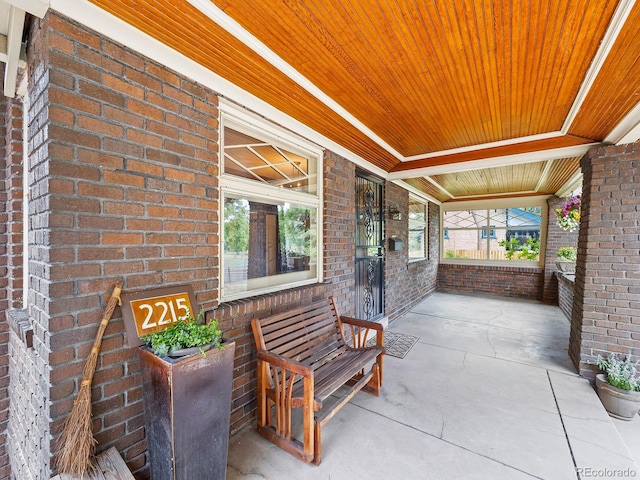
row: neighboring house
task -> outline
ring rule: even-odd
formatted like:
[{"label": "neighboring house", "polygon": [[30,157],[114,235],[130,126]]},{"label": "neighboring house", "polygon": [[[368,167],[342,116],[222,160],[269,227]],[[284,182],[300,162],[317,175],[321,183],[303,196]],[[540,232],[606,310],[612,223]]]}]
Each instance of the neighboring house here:
[{"label": "neighboring house", "polygon": [[455,210],[447,211],[443,217],[443,228],[445,232],[443,243],[444,258],[459,258],[505,260],[507,248],[505,241],[518,242],[512,243],[510,248],[521,248],[529,238],[535,241],[539,241],[541,237],[541,209],[537,207],[531,208],[507,208],[480,210]]}]

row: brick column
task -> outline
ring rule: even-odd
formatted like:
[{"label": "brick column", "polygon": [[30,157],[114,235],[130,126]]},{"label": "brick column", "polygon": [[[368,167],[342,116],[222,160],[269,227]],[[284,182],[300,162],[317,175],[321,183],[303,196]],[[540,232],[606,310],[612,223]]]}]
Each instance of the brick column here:
[{"label": "brick column", "polygon": [[565,246],[572,246],[577,247],[578,231],[570,232],[559,227],[556,220],[555,209],[563,206],[566,200],[565,198],[552,197],[547,200],[548,208],[548,221],[546,242],[545,257],[544,287],[542,300],[546,303],[553,304],[558,304],[558,282],[554,274],[557,270],[555,263],[558,248]]},{"label": "brick column", "polygon": [[640,192],[640,142],[633,144],[595,148],[584,156],[581,162],[584,179],[581,223],[578,241],[578,253],[569,350],[570,357],[581,375],[593,377],[598,369],[593,364],[598,354],[618,353],[635,361],[640,358],[640,210],[637,203]]}]

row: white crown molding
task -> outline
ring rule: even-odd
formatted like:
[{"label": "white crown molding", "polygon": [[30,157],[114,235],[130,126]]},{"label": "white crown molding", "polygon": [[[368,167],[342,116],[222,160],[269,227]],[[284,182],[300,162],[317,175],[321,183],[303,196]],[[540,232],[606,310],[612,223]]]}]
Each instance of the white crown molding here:
[{"label": "white crown molding", "polygon": [[542,174],[541,174],[538,182],[534,190],[538,192],[543,184],[547,180],[549,173],[549,172],[554,161],[554,159],[549,159],[551,160],[546,161]]},{"label": "white crown molding", "polygon": [[562,186],[560,188],[555,194],[558,197],[563,197],[567,196],[573,192],[577,190],[581,191],[582,187],[582,174],[581,169],[577,169],[579,170]]},{"label": "white crown molding", "polygon": [[446,189],[434,180],[429,176],[424,176],[422,177],[426,180],[441,191],[450,198],[454,198],[456,197],[452,194]]},{"label": "white crown molding", "polygon": [[[474,209],[481,209],[488,208],[492,209],[497,208],[510,208],[514,207],[514,198],[494,198],[476,199],[475,199],[443,203],[442,207],[442,211],[450,211]],[[541,194],[519,197],[517,207],[535,206],[545,202],[549,198],[553,195],[539,195]]]},{"label": "white crown molding", "polygon": [[632,143],[640,139],[640,101],[625,117],[609,134],[604,140],[605,143],[616,144],[621,144]]},{"label": "white crown molding", "polygon": [[426,154],[421,154],[405,157],[404,161],[408,161],[421,160],[431,158],[436,158],[444,156],[470,152],[498,147],[506,146],[528,142],[543,140],[560,137],[565,134],[559,132],[551,132],[509,139],[464,147],[433,152]]},{"label": "white crown molding", "polygon": [[498,195],[502,197],[506,195],[514,196],[521,195],[525,195],[529,196],[533,194],[540,194],[535,190],[526,190],[524,191],[517,191],[501,193],[500,194],[492,193],[483,194],[475,195],[468,195],[455,197],[456,201],[465,201],[469,200],[473,201],[478,200],[485,200],[488,198],[495,197]]},{"label": "white crown molding", "polygon": [[582,156],[592,147],[600,145],[600,142],[581,145],[533,152],[476,160],[460,163],[439,165],[389,173],[389,180],[409,178],[420,176],[426,176],[449,173],[505,166],[510,165],[537,162],[550,160],[558,158],[566,158]]},{"label": "white crown molding", "polygon": [[313,83],[284,60],[212,2],[208,0],[186,0],[193,6],[213,21],[247,46],[289,78],[296,83],[338,115],[399,160],[405,158],[365,125],[321,90]]},{"label": "white crown molding", "polygon": [[437,199],[414,187],[408,184],[403,180],[394,180],[391,182],[397,185],[411,193],[417,196],[427,200],[438,205],[442,205],[442,202]]},{"label": "white crown molding", "polygon": [[590,90],[599,74],[601,69],[607,58],[635,3],[635,0],[621,0],[616,9],[609,25],[584,79],[579,91],[560,130],[564,135],[568,132]]}]

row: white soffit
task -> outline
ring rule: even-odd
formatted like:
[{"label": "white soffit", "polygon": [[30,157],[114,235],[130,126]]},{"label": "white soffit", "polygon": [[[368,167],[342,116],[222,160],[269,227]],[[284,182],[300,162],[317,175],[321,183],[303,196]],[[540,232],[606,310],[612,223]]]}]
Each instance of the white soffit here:
[{"label": "white soffit", "polygon": [[26,13],[41,17],[45,15],[49,6],[49,0],[0,0],[0,61],[6,64],[4,80],[4,95],[8,97],[15,97],[18,69],[26,68],[26,59],[25,50],[22,41],[22,37],[25,23]]}]

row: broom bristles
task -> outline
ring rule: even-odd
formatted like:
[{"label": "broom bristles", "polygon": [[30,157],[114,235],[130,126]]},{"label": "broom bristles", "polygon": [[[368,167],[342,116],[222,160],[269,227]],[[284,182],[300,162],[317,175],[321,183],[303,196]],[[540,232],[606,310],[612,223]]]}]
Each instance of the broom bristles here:
[{"label": "broom bristles", "polygon": [[59,448],[56,466],[61,473],[82,477],[87,474],[91,474],[96,468],[93,456],[93,449],[97,442],[93,436],[92,427],[91,398],[91,387],[103,336],[107,325],[120,298],[121,285],[117,284],[115,288],[102,319],[91,351],[84,366],[82,380],[78,395],[74,402],[72,411],[65,420],[60,438]]},{"label": "broom bristles", "polygon": [[97,442],[93,437],[91,407],[91,392],[90,386],[81,388],[77,398],[74,402],[73,410],[64,422],[64,429],[60,438],[61,445],[57,462],[57,466],[60,472],[78,476],[82,478],[85,474],[90,474],[95,468],[92,458],[92,451]]}]

